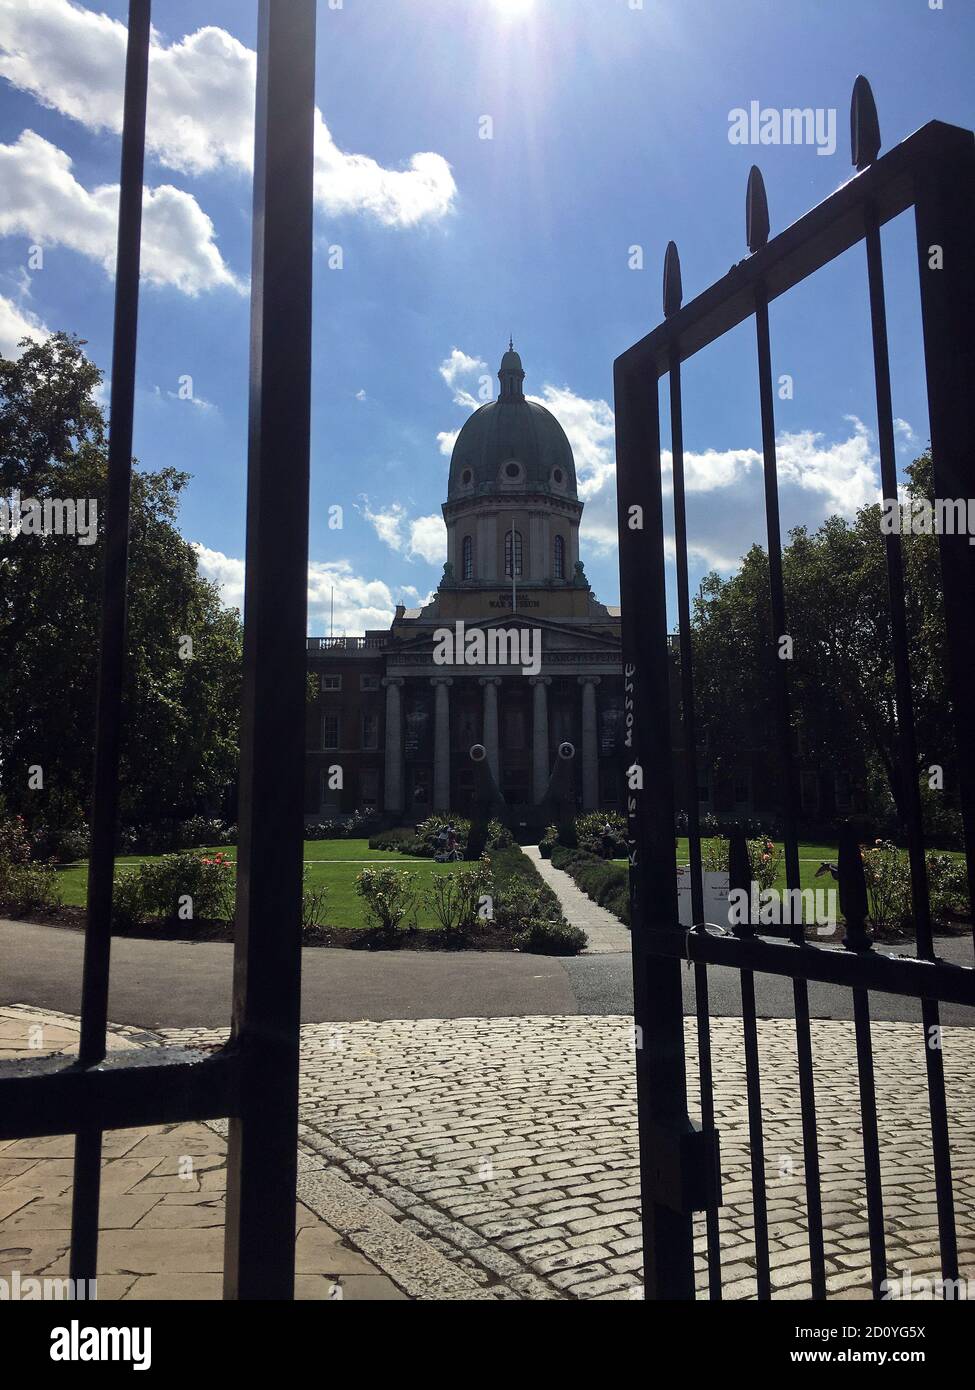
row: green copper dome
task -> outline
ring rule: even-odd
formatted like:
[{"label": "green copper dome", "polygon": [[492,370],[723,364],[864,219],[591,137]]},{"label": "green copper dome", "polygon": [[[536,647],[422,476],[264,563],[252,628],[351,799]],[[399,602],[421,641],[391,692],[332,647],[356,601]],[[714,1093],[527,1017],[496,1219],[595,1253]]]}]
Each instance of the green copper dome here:
[{"label": "green copper dome", "polygon": [[557,418],[542,405],[526,399],[523,389],[525,375],[520,356],[511,346],[503,357],[499,374],[501,386],[500,398],[478,409],[463,426],[453,449],[449,477],[448,500],[490,492],[507,493],[543,490],[576,500],[576,476],[571,446]]}]

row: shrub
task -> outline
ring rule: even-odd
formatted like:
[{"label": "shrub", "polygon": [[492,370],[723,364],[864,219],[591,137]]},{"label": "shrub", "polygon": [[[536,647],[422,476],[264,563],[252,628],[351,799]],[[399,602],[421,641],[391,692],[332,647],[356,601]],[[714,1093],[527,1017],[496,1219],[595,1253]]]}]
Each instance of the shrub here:
[{"label": "shrub", "polygon": [[[576,818],[576,836],[579,849],[602,858],[625,858],[628,853],[628,829],[626,819],[618,812],[592,812]],[[609,825],[609,834],[604,833]]]},{"label": "shrub", "polygon": [[861,851],[867,890],[870,922],[877,931],[900,931],[911,919],[910,873],[906,857],[891,841],[877,840],[872,848]]},{"label": "shrub", "polygon": [[547,827],[544,832],[539,843],[539,851],[542,858],[551,859],[553,849],[558,842],[558,827],[554,824]]},{"label": "shrub", "polygon": [[31,856],[31,847],[24,818],[19,816],[0,818],[0,898],[5,900],[11,897],[11,887],[13,876],[18,868],[29,863]]},{"label": "shrub", "polygon": [[440,851],[439,835],[449,824],[453,824],[457,839],[457,847],[463,852],[469,838],[471,826],[468,819],[436,814],[429,817],[416,828],[412,851],[418,857],[434,858]]},{"label": "shrub", "polygon": [[389,868],[364,869],[357,877],[355,885],[357,893],[363,898],[368,916],[374,928],[384,935],[394,935],[416,909],[417,873]]},{"label": "shrub", "polygon": [[543,906],[541,915],[550,919],[561,919],[561,907],[557,896],[545,882],[532,863],[517,845],[497,850],[492,856],[492,867],[496,888],[496,916],[498,903],[503,903],[506,895],[510,896],[516,885],[527,885],[535,889]]},{"label": "shrub", "polygon": [[552,852],[552,864],[568,873],[582,890],[594,901],[614,914],[626,925],[630,925],[629,884],[628,871],[624,866],[616,864],[581,850],[570,850],[558,845]]},{"label": "shrub", "polygon": [[180,823],[176,828],[174,839],[174,848],[180,850],[212,845],[224,845],[236,843],[236,826],[229,826],[220,819],[201,816],[194,816]]},{"label": "shrub", "polygon": [[487,844],[492,849],[506,848],[515,844],[514,837],[508,827],[498,820],[493,820],[488,823]]},{"label": "shrub", "polygon": [[533,920],[526,928],[515,936],[514,943],[518,950],[526,953],[557,956],[565,956],[576,955],[588,945],[588,938],[582,930],[562,921]]},{"label": "shrub", "polygon": [[[747,841],[747,846],[752,878],[760,891],[766,891],[775,885],[783,854],[783,850],[767,837],[758,837]],[[727,873],[729,869],[729,841],[725,838],[702,839],[702,865],[705,873]]]},{"label": "shrub", "polygon": [[303,932],[308,932],[317,927],[326,925],[327,919],[327,905],[328,893],[324,884],[313,888],[304,887],[302,897],[302,926]]},{"label": "shrub", "polygon": [[153,919],[168,921],[203,919],[232,920],[234,914],[235,866],[221,853],[206,857],[189,851],[163,856],[157,860],[144,863],[117,876],[115,880],[116,903],[114,916],[120,926],[137,925]]},{"label": "shrub", "polygon": [[434,876],[427,899],[443,930],[449,934],[463,934],[473,931],[480,922],[483,899],[493,897],[494,886],[489,859],[485,857],[478,863],[468,868]]},{"label": "shrub", "polygon": [[954,919],[970,915],[970,907],[966,867],[964,862],[944,853],[930,852],[926,857],[926,862],[932,918],[936,925],[944,926]]},{"label": "shrub", "polygon": [[537,886],[521,878],[510,878],[496,895],[494,907],[494,920],[500,926],[518,933],[533,921],[543,920],[552,914],[552,904]]},{"label": "shrub", "polygon": [[395,828],[376,834],[369,839],[369,848],[373,850],[397,851],[406,854],[411,852],[416,838],[414,829],[409,828]]},{"label": "shrub", "polygon": [[62,905],[62,895],[57,871],[52,865],[31,862],[10,864],[5,871],[3,896],[12,910],[18,913],[28,913],[52,911]]}]

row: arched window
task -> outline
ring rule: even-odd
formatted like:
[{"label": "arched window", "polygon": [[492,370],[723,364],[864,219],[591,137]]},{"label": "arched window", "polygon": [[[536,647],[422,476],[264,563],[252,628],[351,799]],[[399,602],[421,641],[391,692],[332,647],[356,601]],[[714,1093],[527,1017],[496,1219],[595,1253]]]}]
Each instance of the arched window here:
[{"label": "arched window", "polygon": [[565,577],[565,544],[564,539],[561,535],[557,535],[554,544],[554,578],[562,581]]},{"label": "arched window", "polygon": [[[505,573],[507,577],[521,577],[523,572],[523,550],[521,533],[508,530],[505,537]],[[512,540],[514,540],[514,568],[512,568]]]},{"label": "arched window", "polygon": [[473,580],[474,574],[473,541],[470,535],[464,537],[462,548],[462,576],[464,580]]}]

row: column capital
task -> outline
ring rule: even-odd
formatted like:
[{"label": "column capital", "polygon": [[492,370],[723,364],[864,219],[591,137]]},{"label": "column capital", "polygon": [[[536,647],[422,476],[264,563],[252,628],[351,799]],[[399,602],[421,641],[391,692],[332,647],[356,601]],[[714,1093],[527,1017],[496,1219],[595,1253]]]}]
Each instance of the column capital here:
[{"label": "column capital", "polygon": [[499,677],[482,677],[478,679],[480,687],[496,686],[500,686],[503,680]]},{"label": "column capital", "polygon": [[430,685],[434,687],[441,686],[451,687],[454,683],[453,677],[438,676],[430,678]]},{"label": "column capital", "polygon": [[401,677],[396,677],[394,678],[383,678],[381,682],[383,688],[398,687],[403,687],[405,684],[405,678]]},{"label": "column capital", "polygon": [[536,676],[529,678],[529,684],[532,686],[550,686],[552,683],[552,678],[547,676]]},{"label": "column capital", "polygon": [[600,684],[602,679],[601,675],[578,675],[577,682],[580,686],[584,686],[590,684],[595,686]]}]

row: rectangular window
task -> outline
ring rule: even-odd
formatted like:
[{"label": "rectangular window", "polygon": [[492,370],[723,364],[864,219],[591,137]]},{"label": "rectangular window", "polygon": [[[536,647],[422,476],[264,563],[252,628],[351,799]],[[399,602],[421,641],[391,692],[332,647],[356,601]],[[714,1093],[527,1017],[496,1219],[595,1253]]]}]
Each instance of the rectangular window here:
[{"label": "rectangular window", "polygon": [[374,811],[378,805],[379,774],[377,769],[364,769],[360,774],[360,808],[367,811]]},{"label": "rectangular window", "polygon": [[749,770],[740,770],[735,774],[734,783],[734,798],[736,806],[747,805],[751,800],[751,778]]},{"label": "rectangular window", "polygon": [[841,812],[850,812],[853,806],[852,785],[852,775],[848,772],[836,772],[835,777],[835,795],[836,811]]},{"label": "rectangular window", "polygon": [[362,716],[362,750],[374,750],[378,748],[378,733],[379,725],[378,714],[371,712],[364,712]]},{"label": "rectangular window", "polygon": [[323,718],[323,751],[336,750],[340,747],[339,738],[339,718],[337,714],[326,714]]},{"label": "rectangular window", "polygon": [[705,769],[699,769],[698,774],[698,800],[700,804],[705,805],[709,803],[711,798],[710,773]]},{"label": "rectangular window", "polygon": [[819,809],[820,798],[819,791],[819,773],[804,771],[800,775],[801,805],[803,813],[816,813]]},{"label": "rectangular window", "polygon": [[342,679],[341,675],[322,675],[321,680],[321,689],[323,692],[330,691],[330,692],[341,691],[342,687]]},{"label": "rectangular window", "polygon": [[378,691],[380,687],[380,678],[375,675],[362,675],[360,678],[360,690],[364,692],[371,692]]}]

